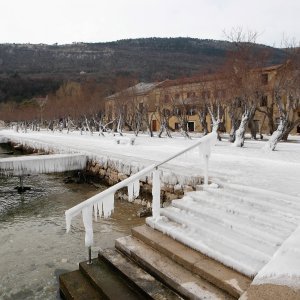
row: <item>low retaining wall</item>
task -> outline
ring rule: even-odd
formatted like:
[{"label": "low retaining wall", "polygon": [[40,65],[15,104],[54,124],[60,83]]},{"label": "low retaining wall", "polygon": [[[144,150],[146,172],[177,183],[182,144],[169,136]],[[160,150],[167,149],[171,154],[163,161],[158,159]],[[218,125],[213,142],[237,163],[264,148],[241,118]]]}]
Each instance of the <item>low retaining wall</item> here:
[{"label": "low retaining wall", "polygon": [[[122,165],[121,168],[118,161],[108,159],[107,161],[103,162],[95,160],[91,160],[88,162],[86,170],[87,170],[88,174],[98,177],[107,184],[111,186],[127,178],[131,175],[137,172],[142,169],[135,165]],[[181,177],[179,178],[174,174],[167,171],[162,171],[161,176],[161,198],[163,203],[179,198],[183,196],[185,192],[189,192],[195,190],[197,185],[202,183],[202,177],[191,177],[187,178]],[[151,174],[148,175],[150,176],[146,176],[140,180],[141,195],[146,197],[148,199],[152,192],[152,181]],[[190,180],[190,184],[188,184],[189,178]],[[183,183],[179,182],[183,179]],[[125,190],[124,193],[128,193]]]},{"label": "low retaining wall", "polygon": [[[99,155],[91,157],[88,153],[84,153],[88,156],[88,162],[86,168],[87,175],[92,175],[97,177],[104,183],[110,186],[115,184],[127,178],[131,175],[136,173],[145,167],[147,167],[136,161],[126,162],[125,163],[120,159],[114,159]],[[162,203],[169,202],[174,199],[182,197],[184,193],[195,190],[197,185],[203,183],[203,178],[199,176],[185,176],[173,173],[168,169],[163,169],[161,175],[161,195]],[[70,149],[56,149],[47,144],[36,142],[33,144],[26,140],[20,139],[17,140],[9,139],[9,143],[16,148],[27,153],[47,154],[62,153],[71,153]],[[141,193],[141,197],[134,202],[141,202],[145,203],[146,198],[147,202],[151,202],[152,180],[150,174],[140,180]],[[127,199],[127,191],[124,190],[116,195],[123,199]]]}]

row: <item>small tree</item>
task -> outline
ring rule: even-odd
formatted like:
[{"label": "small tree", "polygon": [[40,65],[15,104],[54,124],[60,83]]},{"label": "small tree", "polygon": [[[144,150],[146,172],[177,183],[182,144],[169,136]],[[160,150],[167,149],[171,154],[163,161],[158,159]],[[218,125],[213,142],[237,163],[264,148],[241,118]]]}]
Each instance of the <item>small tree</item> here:
[{"label": "small tree", "polygon": [[[232,31],[228,36],[231,41],[234,42],[235,49],[229,54],[226,66],[226,70],[232,92],[236,96],[231,98],[232,103],[230,108],[234,108],[237,96],[241,106],[241,120],[237,129],[234,134],[234,145],[240,147],[244,145],[245,134],[247,126],[254,116],[258,103],[262,97],[261,72],[265,56],[265,52],[257,52],[255,45],[257,33],[253,32],[243,33],[242,29],[239,28]],[[230,115],[235,116],[235,112]],[[234,128],[235,124],[232,127]]]},{"label": "small tree", "polygon": [[276,77],[274,88],[274,100],[279,112],[279,124],[277,128],[273,133],[266,145],[266,149],[275,150],[277,143],[282,139],[286,140],[289,134],[294,128],[300,124],[300,117],[298,113],[300,109],[300,52],[299,47],[289,47],[287,50],[287,54],[288,58],[278,71]]}]

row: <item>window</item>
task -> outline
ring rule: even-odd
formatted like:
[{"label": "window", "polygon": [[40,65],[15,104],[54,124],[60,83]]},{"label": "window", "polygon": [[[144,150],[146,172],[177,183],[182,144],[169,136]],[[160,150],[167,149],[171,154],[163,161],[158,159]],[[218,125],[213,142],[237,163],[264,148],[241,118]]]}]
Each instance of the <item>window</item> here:
[{"label": "window", "polygon": [[139,103],[139,111],[142,112],[143,112],[144,107],[143,103]]},{"label": "window", "polygon": [[152,120],[152,131],[157,131],[158,129],[158,124],[157,120]]},{"label": "window", "polygon": [[268,83],[268,74],[262,74],[261,77],[261,81],[263,85],[267,85]]},{"label": "window", "polygon": [[164,97],[164,99],[165,103],[169,103],[170,101],[170,97],[167,93]]},{"label": "window", "polygon": [[195,130],[195,122],[189,121],[187,125],[187,128],[189,132],[194,132]]},{"label": "window", "polygon": [[180,96],[177,92],[175,95],[175,99],[179,99],[180,97]]},{"label": "window", "polygon": [[267,106],[268,102],[268,97],[265,95],[261,97],[260,102],[260,106],[263,107]]},{"label": "window", "polygon": [[181,112],[180,108],[176,107],[175,109],[174,107],[174,115],[181,115]]},{"label": "window", "polygon": [[193,107],[189,108],[187,110],[187,115],[188,115],[192,116],[196,114],[196,109]]}]

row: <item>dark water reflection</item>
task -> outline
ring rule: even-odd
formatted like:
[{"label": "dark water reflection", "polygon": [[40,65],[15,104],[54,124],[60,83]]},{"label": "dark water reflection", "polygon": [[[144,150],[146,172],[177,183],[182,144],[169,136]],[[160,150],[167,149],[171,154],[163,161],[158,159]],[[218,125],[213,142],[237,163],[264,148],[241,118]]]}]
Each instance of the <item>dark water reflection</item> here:
[{"label": "dark water reflection", "polygon": [[[87,252],[84,246],[84,232],[81,218],[75,218],[70,235],[65,233],[65,226],[64,211],[100,191],[93,186],[86,184],[65,184],[63,180],[64,176],[59,174],[28,176],[24,182],[26,186],[32,186],[31,190],[22,195],[18,194],[14,187],[18,185],[18,178],[0,178],[0,299],[57,299],[57,278],[60,273],[67,270],[74,270],[78,268],[78,263],[86,259]],[[115,211],[111,218],[106,220],[101,219],[94,223],[94,234],[95,244],[93,248],[93,256],[97,256],[98,248],[113,247],[115,238],[129,234],[131,228],[144,222],[144,220],[136,217],[137,206],[123,201],[115,201]],[[0,148],[0,157],[2,148]]]}]

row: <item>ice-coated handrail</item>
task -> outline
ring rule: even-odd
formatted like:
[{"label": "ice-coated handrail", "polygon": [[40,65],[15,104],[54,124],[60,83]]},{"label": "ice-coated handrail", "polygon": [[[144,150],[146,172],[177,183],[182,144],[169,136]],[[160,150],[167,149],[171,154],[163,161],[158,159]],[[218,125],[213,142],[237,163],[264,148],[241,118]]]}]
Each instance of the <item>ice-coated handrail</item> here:
[{"label": "ice-coated handrail", "polygon": [[65,211],[67,233],[70,230],[72,218],[82,213],[85,230],[85,244],[89,249],[90,254],[90,248],[93,243],[93,229],[92,224],[93,210],[95,218],[98,216],[109,217],[114,208],[114,195],[116,191],[124,187],[128,187],[129,197],[138,196],[139,190],[139,180],[144,176],[153,172],[152,187],[152,193],[153,197],[152,202],[152,214],[154,218],[160,217],[160,181],[158,168],[166,163],[195,148],[198,147],[203,156],[205,161],[204,180],[204,184],[208,185],[208,160],[211,152],[211,148],[217,141],[217,132],[213,132],[208,134],[192,145],[181,151],[173,155],[161,162],[148,166],[137,173],[131,176],[88,199]]}]

